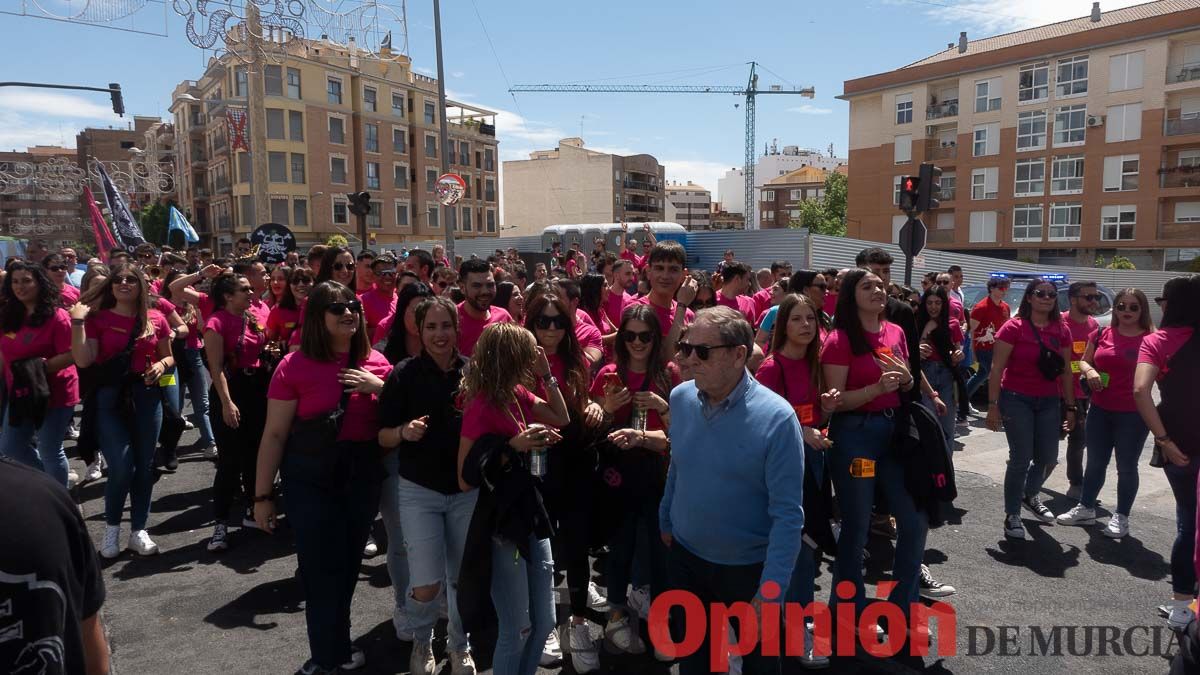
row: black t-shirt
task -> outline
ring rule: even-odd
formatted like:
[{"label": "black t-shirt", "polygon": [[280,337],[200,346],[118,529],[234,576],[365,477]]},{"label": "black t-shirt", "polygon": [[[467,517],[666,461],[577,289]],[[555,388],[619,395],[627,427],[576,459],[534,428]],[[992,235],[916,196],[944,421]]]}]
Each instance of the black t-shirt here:
[{"label": "black t-shirt", "polygon": [[418,442],[402,441],[397,450],[400,476],[423,487],[448,495],[461,493],[457,478],[457,460],[463,413],[458,407],[458,391],[466,358],[457,355],[449,371],[444,371],[429,357],[422,354],[399,361],[388,378],[379,397],[378,419],[381,427],[389,428],[406,424],[428,414],[426,435]]},{"label": "black t-shirt", "polygon": [[0,673],[24,672],[48,675],[63,673],[86,673],[80,622],[98,613],[105,598],[104,584],[95,549],[79,512],[68,492],[45,474],[5,459],[0,459],[0,563]]}]

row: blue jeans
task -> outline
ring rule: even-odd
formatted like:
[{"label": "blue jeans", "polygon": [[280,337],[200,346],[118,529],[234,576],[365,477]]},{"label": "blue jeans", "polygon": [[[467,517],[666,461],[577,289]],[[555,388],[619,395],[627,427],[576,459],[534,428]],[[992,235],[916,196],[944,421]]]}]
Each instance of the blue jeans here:
[{"label": "blue jeans", "polygon": [[[926,360],[921,363],[922,370],[932,389],[939,394],[940,400],[946,405],[946,412],[938,418],[948,444],[952,444],[955,434],[956,413],[954,396],[955,386],[955,380],[953,372],[943,362]],[[930,397],[924,396],[923,401],[930,411],[936,413],[936,407]]]},{"label": "blue jeans", "polygon": [[1191,457],[1188,464],[1181,467],[1168,462],[1164,467],[1164,472],[1174,495],[1176,503],[1177,535],[1171,551],[1170,566],[1172,574],[1172,588],[1175,593],[1184,594],[1195,594],[1197,581],[1193,560],[1195,548],[1195,520],[1197,505],[1197,477],[1200,472],[1200,458]]},{"label": "blue jeans", "polygon": [[521,557],[515,544],[493,537],[491,595],[498,619],[498,632],[493,659],[493,672],[497,675],[534,675],[537,670],[544,645],[555,624],[555,604],[553,592],[554,563],[549,539],[537,539],[532,534],[529,542],[531,561]]},{"label": "blue jeans", "polygon": [[975,356],[979,367],[975,373],[966,384],[966,391],[968,398],[973,397],[976,391],[987,382],[992,368],[993,354],[993,350],[975,350]]},{"label": "blue jeans", "polygon": [[[805,605],[810,604],[814,599],[814,586],[817,560],[815,550],[806,543],[802,543],[801,548],[785,597],[787,602],[798,602]],[[804,448],[804,467],[806,472],[811,475],[813,479],[812,484],[820,486],[824,478],[825,468],[825,451],[817,450],[806,444]],[[806,490],[810,483],[806,476],[805,484]]]},{"label": "blue jeans", "polygon": [[[406,535],[403,540],[408,554],[409,582],[412,587],[430,586],[448,580],[445,590],[449,617],[449,649],[456,652],[468,651],[469,644],[457,606],[458,579],[469,527],[479,490],[447,495],[421,486],[402,477],[399,481],[400,516]],[[406,599],[408,626],[417,640],[428,641],[432,639],[434,627],[438,619],[438,603],[436,598],[426,602],[417,601],[410,593]]]},{"label": "blue jeans", "polygon": [[147,386],[139,382],[130,385],[134,412],[131,420],[118,406],[119,385],[111,384],[102,386],[96,391],[97,423],[100,449],[108,465],[108,474],[105,487],[105,517],[107,525],[116,526],[120,524],[127,495],[131,504],[130,513],[132,531],[146,529],[154,480],[153,461],[162,418],[162,394],[158,385]]},{"label": "blue jeans", "polygon": [[1115,451],[1117,466],[1117,498],[1116,513],[1129,516],[1139,486],[1138,461],[1149,433],[1148,428],[1138,412],[1120,412],[1110,411],[1094,404],[1090,408],[1086,420],[1086,442],[1087,460],[1082,487],[1081,502],[1085,507],[1095,508],[1097,495],[1104,483],[1108,464]]},{"label": "blue jeans", "polygon": [[[3,431],[0,435],[0,454],[14,459],[44,471],[66,488],[68,477],[68,461],[62,445],[74,411],[73,406],[48,408],[40,428],[35,429],[32,420],[27,420],[16,426],[10,426],[8,418],[8,411],[6,406],[4,416]],[[36,435],[37,442],[36,448],[32,447],[31,442]]]},{"label": "blue jeans", "polygon": [[[641,580],[650,586],[650,598],[656,597],[667,589],[667,550],[661,539],[658,518],[658,504],[655,500],[641,499],[621,506],[625,513],[610,541],[611,545],[606,566],[606,576],[610,608],[623,610],[630,614],[628,606],[628,586],[632,581],[635,588]],[[648,575],[634,572],[639,564],[645,564]]]},{"label": "blue jeans", "polygon": [[1009,457],[1004,478],[1004,506],[1006,515],[1018,515],[1023,498],[1036,496],[1046,477],[1046,467],[1056,463],[1062,419],[1061,399],[1057,396],[1043,397],[1034,397],[1016,393],[1009,390],[1001,390],[999,406],[1009,447]]},{"label": "blue jeans", "polygon": [[192,405],[192,420],[200,434],[200,446],[205,447],[213,446],[215,442],[209,414],[209,389],[211,385],[207,371],[202,361],[200,349],[187,348],[183,353],[182,357],[184,362],[181,376],[183,380],[180,384],[185,385]]},{"label": "blue jeans", "polygon": [[[862,571],[863,550],[867,541],[870,520],[877,484],[887,501],[891,515],[896,519],[898,536],[896,540],[893,573],[897,582],[888,599],[908,615],[912,604],[919,601],[919,572],[924,553],[928,523],[927,514],[917,508],[905,486],[904,467],[891,448],[894,422],[892,417],[883,413],[845,413],[833,415],[828,436],[835,443],[826,458],[842,515],[842,529],[838,540],[836,568],[831,586],[830,608],[841,602],[834,592],[838,583],[844,579],[855,585],[856,614],[867,606]],[[853,477],[849,471],[855,458],[874,461],[874,476]]]},{"label": "blue jeans", "polygon": [[401,514],[397,451],[392,451],[383,457],[384,477],[379,509],[387,534],[388,545],[386,565],[392,583],[395,607],[399,609],[406,608],[409,595],[410,577],[407,549],[403,531]]}]

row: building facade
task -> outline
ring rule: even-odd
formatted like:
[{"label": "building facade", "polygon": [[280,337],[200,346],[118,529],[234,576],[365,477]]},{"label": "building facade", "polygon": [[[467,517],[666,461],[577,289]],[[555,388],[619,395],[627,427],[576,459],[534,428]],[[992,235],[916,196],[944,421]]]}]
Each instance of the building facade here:
[{"label": "building facade", "polygon": [[[179,195],[192,214],[192,223],[208,244],[225,250],[260,224],[254,221],[254,198],[268,200],[270,220],[290,227],[303,247],[340,233],[359,247],[357,221],[349,211],[348,192],[369,191],[373,208],[367,219],[368,236],[380,247],[396,247],[408,241],[439,239],[449,226],[460,237],[497,236],[499,184],[494,112],[448,101],[448,147],[440,148],[437,80],[412,72],[410,58],[384,48],[377,55],[319,40],[292,39],[278,47],[286,56],[264,66],[265,130],[247,129],[248,133],[265,133],[268,185],[251,187],[251,163],[248,151],[234,145],[227,112],[245,110],[249,83],[244,65],[231,55],[211,60],[201,78],[182,82],[175,88],[172,107],[180,154]],[[441,170],[441,152],[450,158],[450,171],[461,176],[468,186],[465,197],[443,215],[433,189]]]},{"label": "building facade", "polygon": [[50,249],[78,241],[91,241],[90,229],[85,237],[84,227],[89,224],[80,194],[73,189],[61,189],[66,185],[77,183],[79,172],[75,150],[54,146],[33,146],[24,151],[0,152],[0,175],[15,178],[10,181],[0,182],[0,234],[21,239],[38,240],[46,243]]},{"label": "building facade", "polygon": [[820,168],[809,166],[786,173],[769,181],[756,191],[760,229],[787,229],[791,223],[800,219],[800,202],[811,199],[821,201],[824,197],[824,185],[829,172]]},{"label": "building facade", "polygon": [[[758,158],[755,167],[756,192],[769,181],[801,168],[810,167],[831,171],[846,163],[847,159],[834,156],[831,152],[827,154],[793,145],[779,147],[774,143],[764,148],[764,154]],[[740,168],[731,168],[718,182],[718,198],[728,213],[744,213],[745,187],[744,170]]]},{"label": "building facade", "polygon": [[663,192],[665,169],[654,157],[646,154],[619,156],[586,149],[581,138],[567,138],[560,141],[557,148],[530,153],[530,160],[504,161],[504,219],[506,234],[513,236],[538,234],[549,225],[566,224],[664,221],[666,200]]},{"label": "building facade", "polygon": [[673,183],[665,187],[666,204],[665,209],[665,221],[679,224],[689,230],[708,230],[711,225],[711,211],[712,205],[711,192],[703,187],[689,181],[685,184]]},{"label": "building facade", "polygon": [[941,206],[925,216],[931,247],[1057,264],[1092,264],[1098,257],[1127,256],[1141,269],[1181,268],[1200,254],[1200,0],[1162,0],[1067,21],[970,42],[963,33],[957,45],[897,70],[847,81],[842,98],[850,102],[849,237],[893,242],[906,217],[896,209],[900,177],[917,174],[920,162],[931,162],[943,168]]}]

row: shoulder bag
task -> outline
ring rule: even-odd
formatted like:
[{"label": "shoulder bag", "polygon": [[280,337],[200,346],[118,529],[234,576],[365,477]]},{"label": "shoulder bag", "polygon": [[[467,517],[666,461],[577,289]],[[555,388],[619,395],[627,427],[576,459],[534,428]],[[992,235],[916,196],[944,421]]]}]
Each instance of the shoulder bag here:
[{"label": "shoulder bag", "polygon": [[1040,332],[1031,320],[1030,326],[1037,341],[1040,349],[1036,364],[1038,369],[1046,380],[1051,381],[1055,380],[1061,376],[1065,368],[1066,364],[1065,360],[1061,353],[1057,352],[1046,347],[1040,336]]},{"label": "shoulder bag", "polygon": [[[343,421],[345,410],[348,404],[351,392],[344,389],[337,407],[332,411],[309,418],[294,420],[285,447],[285,453],[293,452],[306,455],[318,455],[330,448],[336,443]],[[356,365],[356,359],[352,352],[347,364],[346,369],[353,369]]]}]

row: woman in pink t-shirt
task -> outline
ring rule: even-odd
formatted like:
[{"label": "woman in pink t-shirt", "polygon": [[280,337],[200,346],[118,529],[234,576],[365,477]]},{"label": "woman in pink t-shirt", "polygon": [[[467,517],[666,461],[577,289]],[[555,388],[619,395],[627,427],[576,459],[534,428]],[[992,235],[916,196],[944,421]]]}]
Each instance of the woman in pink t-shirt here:
[{"label": "woman in pink t-shirt", "polygon": [[[1009,447],[1009,455],[1004,484],[1004,533],[1007,538],[1025,539],[1025,530],[1020,517],[1021,507],[1027,508],[1043,523],[1053,523],[1056,517],[1040,500],[1038,493],[1045,479],[1047,467],[1055,464],[1061,432],[1074,427],[1076,410],[1074,385],[1071,370],[1066,365],[1072,360],[1070,332],[1058,310],[1056,285],[1034,278],[1028,283],[1016,317],[1005,323],[995,335],[992,375],[989,380],[989,406],[986,423],[991,431],[1000,431],[1002,419]],[[1060,356],[1061,362],[1053,363],[1051,352]],[[1046,364],[1039,368],[1039,359]]]},{"label": "woman in pink t-shirt", "polygon": [[[41,265],[18,260],[9,266],[0,291],[0,352],[8,395],[5,403],[3,431],[0,435],[0,453],[45,471],[61,484],[67,486],[68,462],[62,445],[79,396],[78,376],[72,355],[70,319],[65,310],[58,306],[59,292]],[[50,398],[42,410],[28,410],[17,404],[28,389],[14,387],[13,365],[30,359],[38,359],[45,369]],[[44,414],[39,427],[33,416],[39,412]],[[14,408],[22,409],[14,420]],[[30,443],[37,436],[36,450]]]},{"label": "woman in pink t-shirt", "polygon": [[159,550],[146,531],[154,480],[153,463],[162,417],[162,377],[174,364],[170,343],[170,329],[161,313],[149,307],[149,286],[140,269],[129,263],[117,263],[111,266],[111,274],[100,286],[89,289],[70,310],[72,329],[71,351],[78,368],[96,367],[94,374],[98,387],[93,395],[100,449],[108,465],[108,475],[105,490],[105,512],[106,528],[100,552],[103,557],[112,559],[119,555],[120,524],[126,499],[130,501],[131,535],[128,547],[141,555],[155,554]]},{"label": "woman in pink t-shirt", "polygon": [[[364,550],[380,500],[384,472],[378,439],[378,396],[392,367],[381,354],[370,347],[360,302],[351,288],[336,282],[322,282],[313,289],[306,303],[305,330],[299,351],[285,355],[271,379],[266,423],[259,452],[253,501],[256,526],[270,533],[275,530],[274,481],[278,469],[287,495],[288,520],[294,535],[301,581],[304,591],[311,658],[305,667],[315,671],[361,668],[366,662],[362,651],[351,645],[349,613]],[[294,425],[302,421],[327,419],[340,409],[336,441],[318,448]]]},{"label": "woman in pink t-shirt", "polygon": [[[898,583],[887,599],[906,613],[919,599],[919,576],[928,524],[926,513],[917,509],[905,486],[904,467],[892,441],[896,415],[900,407],[900,391],[910,391],[917,383],[907,366],[908,352],[904,329],[883,319],[887,301],[886,288],[880,277],[862,268],[848,271],[842,279],[834,319],[834,328],[825,339],[820,356],[826,391],[837,404],[827,433],[834,446],[825,454],[842,513],[842,528],[838,543],[838,573],[830,584],[835,588],[840,580],[850,581],[856,589],[854,603],[860,612],[867,605],[862,573],[862,559],[877,487],[882,489],[898,527],[893,571]],[[831,604],[845,601],[831,593]]]},{"label": "woman in pink t-shirt", "polygon": [[60,294],[60,307],[69,308],[77,302],[81,293],[67,281],[68,274],[71,268],[59,253],[53,253],[44,257],[41,263],[52,283]]},{"label": "woman in pink t-shirt", "polygon": [[[465,405],[458,457],[459,483],[464,492],[476,487],[464,481],[463,465],[476,442],[487,436],[507,437],[510,452],[493,461],[517,463],[512,471],[530,471],[535,461],[543,460],[545,449],[562,439],[556,430],[570,423],[567,405],[546,354],[527,330],[516,324],[506,322],[487,325],[478,339],[461,390]],[[548,531],[537,523],[521,522],[530,534],[521,542],[510,541],[497,532],[490,532],[492,563],[491,593],[498,620],[498,635],[492,661],[495,673],[531,675],[537,668],[547,638],[555,625],[555,605],[553,595],[553,559]],[[539,382],[545,387],[549,400],[539,398],[529,390]]]},{"label": "woman in pink t-shirt", "polygon": [[1058,523],[1066,525],[1086,525],[1095,523],[1097,496],[1104,483],[1107,467],[1115,451],[1117,463],[1117,506],[1102,534],[1111,538],[1119,538],[1128,534],[1128,520],[1138,487],[1138,463],[1149,429],[1138,413],[1133,391],[1134,375],[1141,346],[1145,337],[1154,331],[1148,299],[1140,289],[1128,288],[1117,293],[1114,300],[1113,325],[1100,330],[1088,345],[1080,363],[1081,374],[1091,393],[1091,404],[1085,420],[1087,460],[1079,503],[1067,513],[1058,517]]},{"label": "woman in pink t-shirt", "polygon": [[280,353],[287,353],[286,346],[292,334],[300,326],[301,307],[313,284],[314,278],[311,271],[301,267],[293,269],[280,266],[272,274],[272,292],[274,292],[277,278],[282,270],[287,274],[283,290],[277,301],[272,306],[266,322],[267,341],[283,343],[279,348]]},{"label": "woman in pink t-shirt", "polygon": [[268,293],[265,301],[269,307],[273,308],[280,304],[289,288],[290,275],[293,269],[283,264],[278,264],[270,272],[269,278]]},{"label": "woman in pink t-shirt", "polygon": [[209,391],[211,384],[203,360],[203,317],[198,306],[184,298],[182,293],[173,294],[171,290],[173,281],[186,273],[173,269],[164,279],[162,290],[165,299],[175,305],[176,312],[187,329],[181,350],[178,336],[172,347],[175,355],[179,377],[180,411],[183,403],[183,390],[185,386],[192,405],[192,420],[200,435],[199,447],[206,458],[216,459],[216,447],[209,412]]},{"label": "woman in pink t-shirt", "polygon": [[920,333],[921,368],[933,394],[924,397],[925,405],[937,415],[948,444],[953,443],[955,431],[955,411],[951,408],[956,384],[963,385],[957,366],[965,358],[961,347],[963,336],[959,322],[951,317],[949,297],[946,290],[947,286],[933,285],[925,293],[916,312],[916,324]]}]

